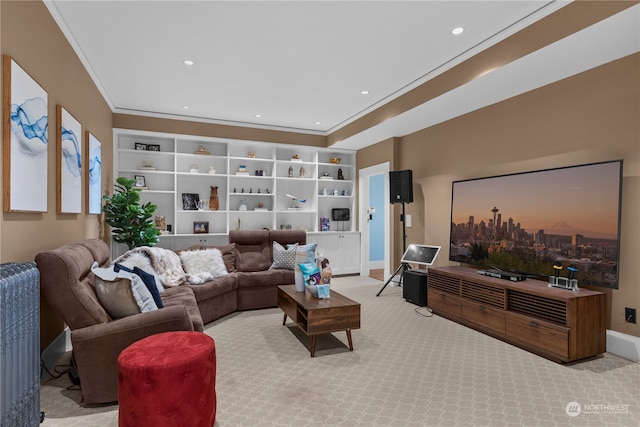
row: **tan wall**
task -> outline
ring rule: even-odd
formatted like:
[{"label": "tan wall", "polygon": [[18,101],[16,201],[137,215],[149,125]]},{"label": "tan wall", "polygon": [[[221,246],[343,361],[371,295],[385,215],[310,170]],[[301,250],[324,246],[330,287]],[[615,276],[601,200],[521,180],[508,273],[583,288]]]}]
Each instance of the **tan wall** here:
[{"label": "tan wall", "polygon": [[131,115],[115,114],[113,120],[113,128],[120,128],[202,136],[277,143],[304,145],[319,147],[326,147],[326,137],[322,135],[315,135],[292,132],[287,132],[265,129],[248,128],[235,126],[195,122],[191,121],[172,120]]},{"label": "tan wall", "polygon": [[[607,291],[610,314],[609,329],[640,337],[640,326],[624,322],[624,306],[640,308],[640,159],[640,55],[636,54],[542,88],[415,133],[402,138],[396,166],[400,169],[413,169],[415,203],[413,227],[409,238],[443,246],[443,252],[436,265],[447,265],[452,180],[456,180],[617,159],[624,160],[621,251],[619,270],[619,289]],[[415,225],[419,221],[423,222],[425,234],[421,235]],[[418,190],[422,197],[416,197],[416,185]]]},{"label": "tan wall", "polygon": [[[3,211],[0,226],[0,262],[21,262],[32,261],[38,252],[56,247],[62,244],[91,237],[98,237],[98,216],[83,214],[56,214],[56,105],[60,104],[81,123],[83,135],[86,129],[102,142],[103,168],[103,185],[111,181],[112,157],[112,113],[43,3],[39,2],[2,2],[0,3],[1,17],[1,43],[2,53],[10,56],[48,92],[49,117],[48,188],[47,213],[20,213]],[[63,321],[43,302],[41,310],[41,344],[44,349],[62,330]],[[83,194],[86,198],[86,182],[83,182]]]}]

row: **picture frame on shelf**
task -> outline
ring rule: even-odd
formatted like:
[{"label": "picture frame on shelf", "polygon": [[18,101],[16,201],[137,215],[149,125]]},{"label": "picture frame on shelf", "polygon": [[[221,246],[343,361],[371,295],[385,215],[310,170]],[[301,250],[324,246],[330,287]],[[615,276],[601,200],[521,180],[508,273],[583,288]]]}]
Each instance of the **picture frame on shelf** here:
[{"label": "picture frame on shelf", "polygon": [[209,232],[209,222],[207,221],[194,221],[193,224],[193,233],[196,234],[208,234]]},{"label": "picture frame on shelf", "polygon": [[147,151],[161,152],[159,144],[147,144]]},{"label": "picture frame on shelf", "polygon": [[146,187],[146,181],[145,176],[141,175],[134,175],[135,182],[134,186],[137,187]]},{"label": "picture frame on shelf", "polygon": [[134,145],[134,149],[138,151],[145,151],[149,148],[147,148],[147,144],[143,143],[136,142]]},{"label": "picture frame on shelf", "polygon": [[199,194],[195,193],[182,193],[183,210],[191,210],[198,211]]}]

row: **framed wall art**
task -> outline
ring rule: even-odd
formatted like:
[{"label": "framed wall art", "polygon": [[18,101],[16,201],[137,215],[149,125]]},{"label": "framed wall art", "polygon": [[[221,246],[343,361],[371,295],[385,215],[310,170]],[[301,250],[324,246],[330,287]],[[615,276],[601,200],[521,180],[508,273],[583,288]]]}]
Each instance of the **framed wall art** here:
[{"label": "framed wall art", "polygon": [[56,185],[57,189],[57,213],[82,213],[82,159],[81,126],[77,120],[60,105],[56,105],[57,127],[56,137],[57,141],[56,159],[57,167]]},{"label": "framed wall art", "polygon": [[8,55],[4,55],[3,60],[3,174],[3,209],[7,212],[47,212],[48,118],[48,93]]},{"label": "framed wall art", "polygon": [[102,195],[101,186],[101,165],[102,161],[101,156],[101,142],[87,130],[85,135],[87,159],[86,168],[86,181],[88,186],[87,197],[87,210],[88,214],[100,214],[101,212]]}]

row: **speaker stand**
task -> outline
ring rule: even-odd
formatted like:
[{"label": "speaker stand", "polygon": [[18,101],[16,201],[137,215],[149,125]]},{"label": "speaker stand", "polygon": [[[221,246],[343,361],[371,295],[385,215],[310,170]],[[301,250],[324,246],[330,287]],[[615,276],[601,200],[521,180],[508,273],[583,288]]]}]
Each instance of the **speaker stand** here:
[{"label": "speaker stand", "polygon": [[[400,277],[400,281],[396,282],[402,285],[402,279],[404,276],[404,272],[409,269],[409,264],[402,262],[395,271],[385,283],[376,295],[378,298],[386,287],[393,279],[398,273],[402,268],[402,273]],[[405,203],[402,203],[402,210],[401,221],[403,225],[403,255],[406,250],[406,242],[407,234],[406,236],[405,207]]]},{"label": "speaker stand", "polygon": [[404,276],[404,272],[409,268],[407,263],[401,263],[395,271],[385,283],[378,293],[377,292],[376,296],[379,297],[386,287],[393,279],[398,273],[402,268],[402,272],[400,277],[400,281],[396,282],[402,285],[402,279]]}]

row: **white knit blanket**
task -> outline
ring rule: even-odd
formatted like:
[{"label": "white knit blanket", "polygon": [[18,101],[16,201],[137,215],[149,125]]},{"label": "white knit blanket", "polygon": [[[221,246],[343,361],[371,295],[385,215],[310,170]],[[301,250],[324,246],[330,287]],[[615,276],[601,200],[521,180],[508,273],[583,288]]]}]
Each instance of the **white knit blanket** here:
[{"label": "white knit blanket", "polygon": [[210,273],[206,273],[188,274],[184,271],[180,257],[172,250],[156,247],[141,246],[130,250],[125,253],[116,259],[113,263],[125,263],[128,258],[134,257],[134,254],[143,254],[148,258],[156,276],[162,283],[163,287],[175,287],[184,284],[200,284],[213,278]]}]

